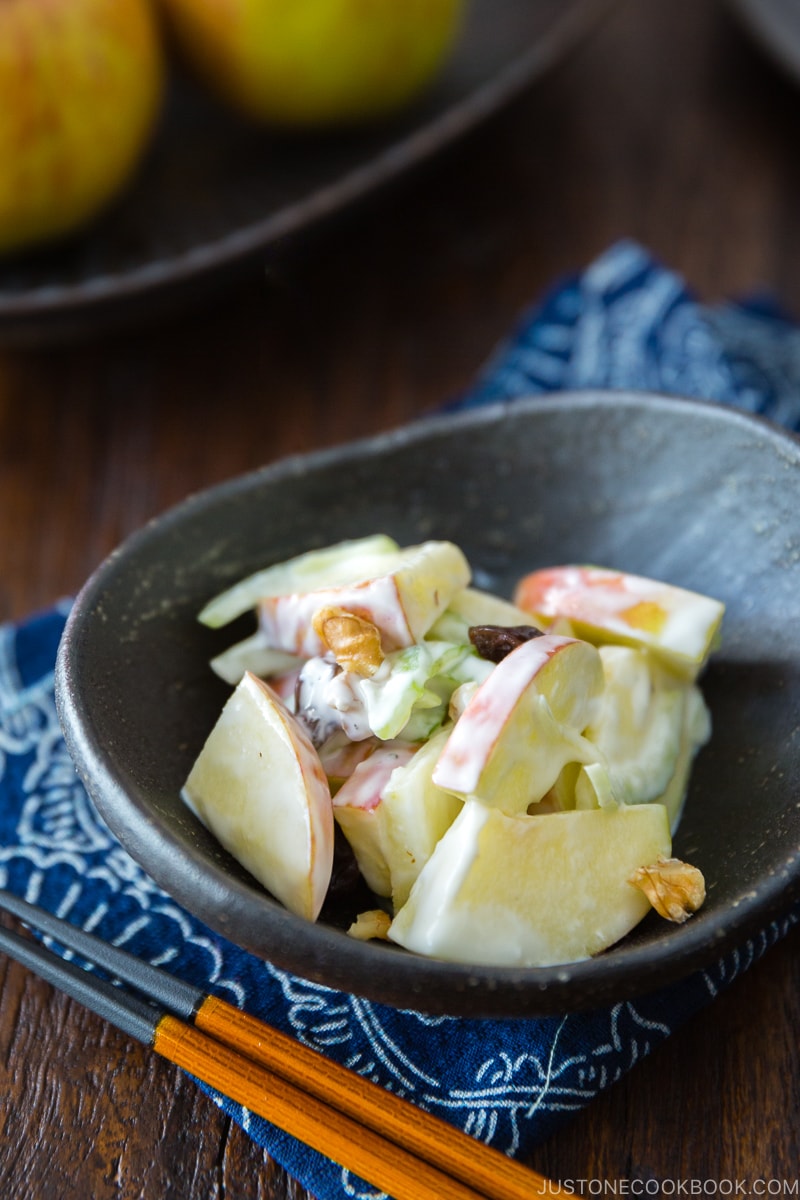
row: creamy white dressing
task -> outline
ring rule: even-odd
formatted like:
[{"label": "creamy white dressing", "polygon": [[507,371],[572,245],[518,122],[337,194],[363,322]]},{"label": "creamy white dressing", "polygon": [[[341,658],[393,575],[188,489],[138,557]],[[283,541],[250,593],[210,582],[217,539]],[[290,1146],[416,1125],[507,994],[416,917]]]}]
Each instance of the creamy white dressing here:
[{"label": "creamy white dressing", "polygon": [[343,670],[332,660],[317,656],[308,660],[300,671],[295,696],[295,714],[308,730],[316,747],[321,745],[340,729],[351,741],[361,741],[372,735],[363,700],[358,689],[359,677]]},{"label": "creamy white dressing", "polygon": [[374,735],[386,742],[401,735],[414,742],[427,737],[447,718],[451,693],[463,683],[476,684],[491,675],[493,664],[481,659],[467,646],[456,646],[438,642],[423,642],[388,655],[373,676],[367,677],[343,670],[330,657],[318,656],[308,659],[299,673],[295,699],[295,713],[311,732],[316,744],[320,745],[340,729],[350,740],[358,741]]}]

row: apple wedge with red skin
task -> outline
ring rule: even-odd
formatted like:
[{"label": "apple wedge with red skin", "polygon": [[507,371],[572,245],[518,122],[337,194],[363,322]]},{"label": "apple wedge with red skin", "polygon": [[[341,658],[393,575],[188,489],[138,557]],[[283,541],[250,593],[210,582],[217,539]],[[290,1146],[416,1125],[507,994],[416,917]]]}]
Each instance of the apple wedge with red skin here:
[{"label": "apple wedge with red skin", "polygon": [[329,586],[322,585],[312,590],[262,597],[258,607],[260,630],[270,647],[306,657],[324,655],[328,649],[314,625],[314,615],[325,608],[336,608],[368,620],[379,629],[384,653],[410,646],[422,639],[456,593],[466,586],[471,578],[469,564],[460,549],[451,543],[430,541],[401,551],[374,574]]},{"label": "apple wedge with red skin", "polygon": [[523,813],[549,791],[567,762],[589,763],[598,761],[597,749],[581,735],[596,715],[604,687],[604,675],[599,651],[588,643],[559,635],[544,635],[525,642],[501,660],[472,697],[456,723],[433,772],[434,784],[463,798],[473,796],[508,813]]},{"label": "apple wedge with red skin", "polygon": [[[325,608],[340,609],[369,621],[379,629],[384,653],[409,646],[422,639],[453,598],[470,583],[471,571],[463,552],[450,541],[430,541],[402,548],[387,535],[374,535],[305,554],[257,572],[211,599],[199,614],[200,623],[217,629],[249,610],[257,610],[260,630],[248,643],[262,655],[267,651],[281,651],[306,658],[324,655],[328,649],[313,626],[314,615]],[[248,642],[227,653],[240,657],[247,652]]]},{"label": "apple wedge with red skin", "polygon": [[441,730],[421,746],[399,742],[387,743],[356,767],[334,798],[334,816],[354,852],[362,874],[376,895],[391,897],[395,910],[404,904],[417,877],[461,809],[461,800],[433,784],[432,773],[448,734],[447,730]]},{"label": "apple wedge with red skin", "polygon": [[513,601],[545,627],[558,620],[566,621],[577,636],[597,644],[614,643],[647,648],[683,678],[694,679],[702,668],[716,642],[724,612],[723,603],[699,593],[648,578],[600,567],[567,565],[547,568],[530,573],[518,582]]},{"label": "apple wedge with red skin", "polygon": [[320,759],[308,736],[270,687],[251,673],[246,673],[226,703],[193,766],[182,791],[184,801],[220,842],[260,882],[292,912],[312,920],[318,916],[329,885],[333,863],[334,825],[330,789]]},{"label": "apple wedge with red skin", "polygon": [[392,894],[391,873],[384,847],[386,809],[382,802],[383,794],[395,770],[404,766],[412,759],[418,747],[412,743],[401,744],[395,742],[385,744],[363,759],[355,768],[336,793],[333,803],[335,819],[344,833],[355,855],[360,871],[370,888],[376,895],[388,897]]}]

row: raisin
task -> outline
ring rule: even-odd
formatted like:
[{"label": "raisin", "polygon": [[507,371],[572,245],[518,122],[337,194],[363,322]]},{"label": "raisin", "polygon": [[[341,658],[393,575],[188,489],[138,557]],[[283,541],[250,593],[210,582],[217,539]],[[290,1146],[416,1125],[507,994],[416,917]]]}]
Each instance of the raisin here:
[{"label": "raisin", "polygon": [[481,657],[495,663],[502,661],[509,653],[528,640],[542,636],[542,631],[533,626],[519,626],[509,627],[493,625],[478,625],[469,628],[469,639]]}]

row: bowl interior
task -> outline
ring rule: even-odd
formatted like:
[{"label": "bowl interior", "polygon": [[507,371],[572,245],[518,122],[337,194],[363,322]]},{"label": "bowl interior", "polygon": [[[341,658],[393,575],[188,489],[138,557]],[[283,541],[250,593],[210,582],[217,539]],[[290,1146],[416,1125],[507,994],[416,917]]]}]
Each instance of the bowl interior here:
[{"label": "bowl interior", "polygon": [[[527,401],[420,423],[408,430],[307,457],[291,459],[191,498],[135,534],[94,574],[75,603],[58,657],[57,698],[70,752],[101,814],[132,855],[172,896],[218,931],[286,970],[389,1004],[446,1013],[523,1015],[575,1009],[629,996],[679,977],[745,939],[778,915],[799,891],[800,675],[800,445],[789,435],[721,406],[625,393],[586,393]],[[649,916],[633,934],[598,958],[557,968],[528,969],[472,967],[421,958],[384,944],[355,942],[343,931],[365,899],[329,904],[316,925],[289,914],[226,854],[183,806],[178,792],[229,691],[209,671],[208,660],[246,628],[210,632],[197,624],[196,613],[207,599],[243,574],[311,547],[381,530],[408,544],[435,536],[458,542],[474,566],[476,584],[508,595],[521,574],[548,563],[591,562],[651,576],[713,595],[727,604],[722,644],[702,680],[714,723],[712,742],[699,754],[674,852],[702,868],[709,888],[705,908],[683,927]]]}]

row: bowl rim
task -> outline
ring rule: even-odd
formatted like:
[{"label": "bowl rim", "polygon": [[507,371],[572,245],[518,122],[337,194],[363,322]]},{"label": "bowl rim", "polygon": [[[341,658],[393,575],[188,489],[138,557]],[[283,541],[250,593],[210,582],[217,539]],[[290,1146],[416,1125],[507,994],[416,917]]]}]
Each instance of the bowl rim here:
[{"label": "bowl rim", "polygon": [[[670,942],[625,945],[624,940],[599,957],[554,966],[526,968],[472,965],[419,956],[387,944],[359,941],[332,927],[309,922],[285,909],[259,886],[230,876],[222,866],[203,857],[201,871],[204,886],[198,897],[198,863],[178,836],[148,811],[146,798],[127,792],[115,775],[107,747],[98,739],[83,707],[80,677],[91,615],[121,565],[168,529],[199,517],[222,499],[334,464],[381,455],[468,428],[498,423],[509,416],[607,407],[652,408],[677,414],[694,410],[762,437],[800,467],[800,437],[764,418],[719,402],[633,390],[588,389],[527,397],[423,417],[396,429],[303,454],[290,455],[190,494],[125,538],[92,573],[72,603],[58,650],[55,673],[56,706],[69,753],[100,816],[130,854],[171,897],[214,930],[272,964],[313,982],[389,1005],[442,1015],[530,1017],[589,1008],[606,1002],[623,1000],[675,981],[716,960],[785,915],[800,891],[800,847],[788,847],[783,867],[749,885],[733,903],[696,924],[690,922],[670,930]],[[269,947],[258,932],[268,914]],[[401,1005],[395,997],[401,992],[408,997]],[[674,944],[674,954],[660,948]]]}]

